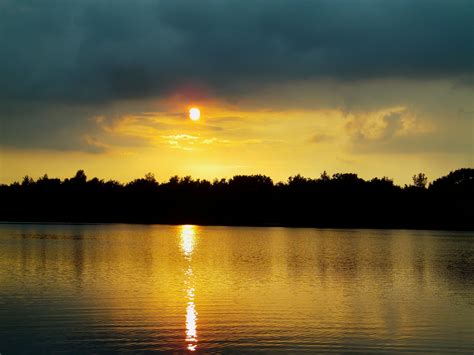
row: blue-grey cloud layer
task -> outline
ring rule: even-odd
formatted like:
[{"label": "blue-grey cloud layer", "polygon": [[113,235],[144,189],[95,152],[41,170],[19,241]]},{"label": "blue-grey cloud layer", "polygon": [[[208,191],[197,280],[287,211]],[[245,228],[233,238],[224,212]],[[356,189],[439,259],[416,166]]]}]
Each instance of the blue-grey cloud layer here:
[{"label": "blue-grey cloud layer", "polygon": [[49,0],[40,1],[0,0],[0,95],[1,143],[9,145],[55,147],[66,149],[81,143],[66,131],[85,133],[79,128],[87,115],[77,114],[77,105],[93,107],[126,99],[143,99],[164,95],[177,85],[194,84],[206,87],[216,95],[224,97],[274,83],[286,83],[302,79],[348,81],[376,78],[410,78],[427,79],[451,78],[468,83],[474,72],[474,0],[385,0],[324,1],[288,0],[202,0],[198,1],[172,0],[153,1]]},{"label": "blue-grey cloud layer", "polygon": [[58,100],[89,102],[157,95],[174,85],[191,81],[210,86],[217,90],[232,90],[233,86],[248,85],[305,78],[362,79],[370,77],[441,77],[474,73],[474,2],[470,0],[436,1],[409,0],[373,1],[289,1],[224,1],[220,0],[108,1],[87,0],[75,1],[33,1],[5,0],[0,3],[0,78],[0,96],[2,100],[17,99]]}]

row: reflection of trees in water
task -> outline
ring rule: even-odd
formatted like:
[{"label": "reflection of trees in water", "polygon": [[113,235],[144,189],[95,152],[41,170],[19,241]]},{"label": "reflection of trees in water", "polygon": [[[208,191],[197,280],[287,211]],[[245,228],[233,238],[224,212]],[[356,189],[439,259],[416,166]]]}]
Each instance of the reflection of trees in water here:
[{"label": "reflection of trees in water", "polygon": [[[392,245],[389,235],[376,237],[370,236],[378,231],[340,230],[336,231],[326,230],[291,230],[286,239],[287,260],[286,261],[289,274],[293,279],[299,279],[311,272],[324,283],[328,280],[344,280],[348,282],[361,276],[365,277],[382,278],[386,281],[391,280],[393,272],[393,258]],[[298,243],[300,232],[303,236],[304,244]],[[304,238],[304,233],[310,233],[310,237]]]},{"label": "reflection of trees in water", "polygon": [[[298,243],[298,236],[291,233],[305,233],[305,230],[297,231],[291,230],[285,243],[287,253],[286,266],[291,279],[298,280],[312,273],[323,283],[333,280],[345,281],[349,282],[358,278],[388,284],[395,282],[395,278],[421,286],[426,286],[430,283],[441,282],[457,283],[464,286],[474,284],[474,252],[469,247],[459,252],[458,247],[449,245],[457,240],[440,240],[438,235],[432,236],[433,232],[411,231],[349,231],[339,230],[334,233],[327,230],[314,231],[312,236],[306,240],[304,244]],[[471,242],[465,239],[461,242],[469,246]]]},{"label": "reflection of trees in water", "polygon": [[84,236],[81,230],[75,236],[73,242],[73,258],[71,258],[75,272],[76,280],[76,288],[81,289],[82,280],[84,269]]},{"label": "reflection of trees in water", "polygon": [[[474,288],[474,251],[472,247],[467,249],[455,252],[451,251],[438,259],[437,267],[442,275],[451,283],[457,286],[468,287]],[[474,242],[468,242],[471,244]]]},{"label": "reflection of trees in water", "polygon": [[84,253],[84,233],[82,229],[75,226],[74,230],[68,230],[55,233],[48,233],[33,230],[29,232],[25,232],[20,235],[20,249],[21,267],[23,275],[30,275],[33,273],[40,273],[39,277],[43,277],[48,274],[50,274],[52,270],[56,270],[53,276],[58,277],[57,272],[68,267],[74,272],[76,285],[80,290],[83,275],[85,258]]},{"label": "reflection of trees in water", "polygon": [[274,238],[268,238],[261,234],[261,230],[252,228],[241,228],[238,238],[240,243],[234,248],[225,248],[227,258],[222,258],[219,262],[229,270],[237,270],[241,276],[251,275],[256,281],[262,281],[268,279],[272,274],[272,269],[274,254],[276,249]]}]

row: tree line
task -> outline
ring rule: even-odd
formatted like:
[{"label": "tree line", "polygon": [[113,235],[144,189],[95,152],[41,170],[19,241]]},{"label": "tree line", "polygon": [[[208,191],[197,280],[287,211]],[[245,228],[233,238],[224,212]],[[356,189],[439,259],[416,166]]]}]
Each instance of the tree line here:
[{"label": "tree line", "polygon": [[416,228],[473,230],[474,224],[474,169],[462,168],[435,180],[429,184],[426,175],[422,173],[413,176],[413,184],[402,187],[396,185],[387,177],[365,180],[352,173],[338,173],[331,176],[324,171],[319,178],[307,178],[300,175],[292,176],[285,182],[274,183],[270,177],[263,175],[237,175],[229,179],[216,179],[212,181],[175,176],[160,184],[150,172],[143,177],[124,184],[112,180],[106,181],[96,178],[88,179],[84,171],[80,169],[73,177],[64,179],[50,178],[46,175],[36,180],[26,175],[22,181],[0,186],[0,221],[61,222],[78,222],[96,223],[109,222],[187,224],[246,225],[378,228]]}]

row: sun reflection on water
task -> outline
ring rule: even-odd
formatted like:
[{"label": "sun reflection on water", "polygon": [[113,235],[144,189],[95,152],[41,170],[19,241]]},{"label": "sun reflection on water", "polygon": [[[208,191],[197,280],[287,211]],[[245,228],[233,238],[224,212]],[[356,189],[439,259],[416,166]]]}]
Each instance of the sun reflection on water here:
[{"label": "sun reflection on water", "polygon": [[196,227],[192,225],[182,225],[181,228],[180,234],[181,240],[181,247],[183,251],[184,256],[186,260],[190,261],[194,249],[195,241]]},{"label": "sun reflection on water", "polygon": [[197,345],[197,313],[195,308],[194,297],[194,288],[190,287],[187,290],[187,295],[188,301],[186,311],[186,335],[187,349],[195,352]]},{"label": "sun reflection on water", "polygon": [[191,225],[183,225],[180,232],[181,246],[184,257],[188,263],[188,268],[185,273],[185,287],[187,304],[186,309],[186,317],[185,322],[186,332],[186,336],[185,340],[189,351],[195,351],[197,348],[198,337],[197,339],[197,314],[195,302],[195,298],[194,277],[191,263],[192,255],[195,245],[195,241],[196,227]]}]

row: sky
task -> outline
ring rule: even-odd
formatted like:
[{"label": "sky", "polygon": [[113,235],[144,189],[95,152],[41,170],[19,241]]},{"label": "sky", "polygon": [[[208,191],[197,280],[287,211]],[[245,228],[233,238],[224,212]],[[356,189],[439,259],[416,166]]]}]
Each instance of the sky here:
[{"label": "sky", "polygon": [[[431,181],[458,168],[474,166],[474,0],[350,0],[226,0],[136,0],[44,0],[40,1],[0,0],[0,183],[9,183],[28,175],[36,178],[45,174],[63,178],[73,176],[78,169],[84,169],[87,175],[125,182],[151,172],[162,182],[175,175],[212,179],[242,174],[266,174],[279,182],[297,174],[317,178],[325,169],[328,173],[353,172],[366,179],[389,176],[398,184],[409,184],[414,173],[425,172]],[[192,122],[187,115],[191,107],[201,108],[201,120]]]}]

